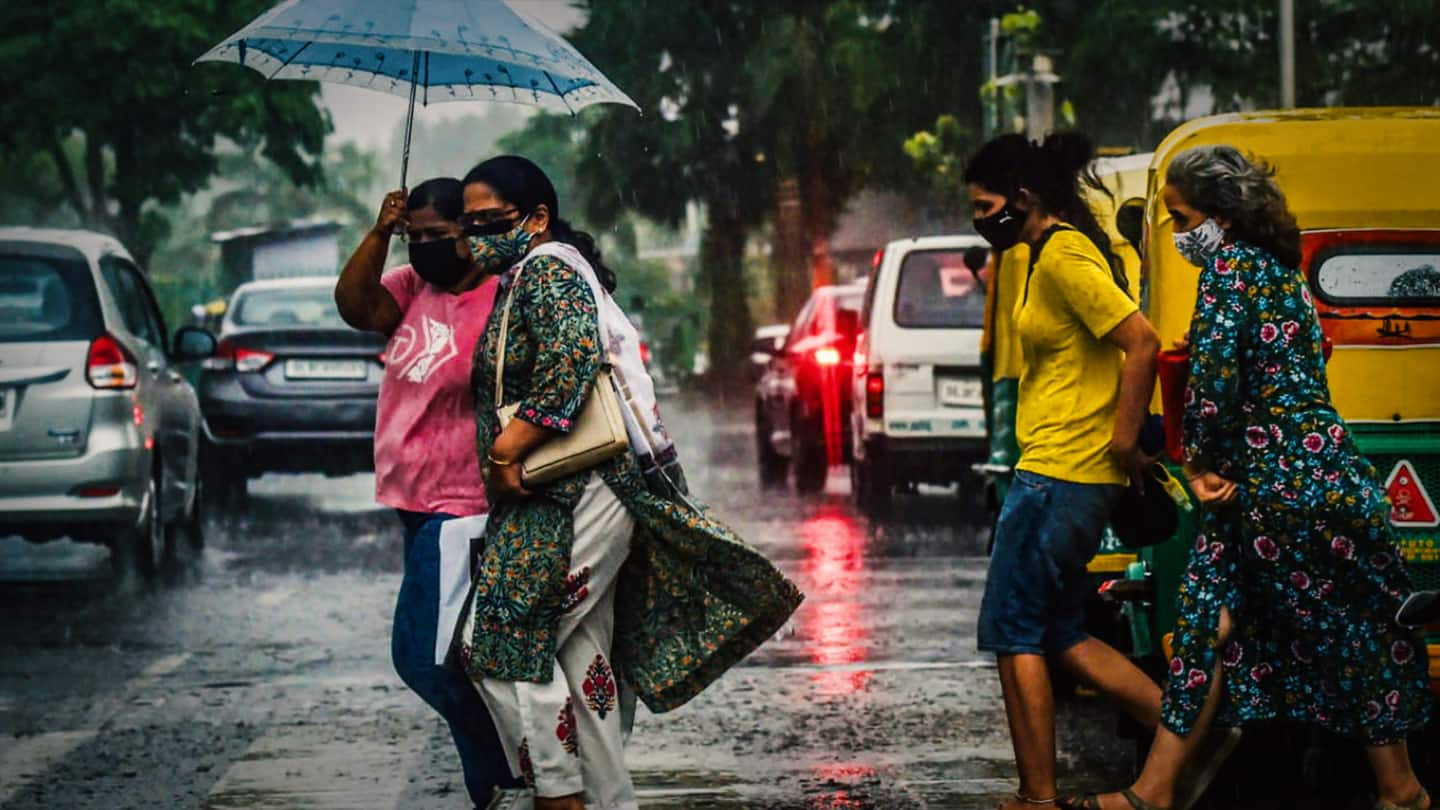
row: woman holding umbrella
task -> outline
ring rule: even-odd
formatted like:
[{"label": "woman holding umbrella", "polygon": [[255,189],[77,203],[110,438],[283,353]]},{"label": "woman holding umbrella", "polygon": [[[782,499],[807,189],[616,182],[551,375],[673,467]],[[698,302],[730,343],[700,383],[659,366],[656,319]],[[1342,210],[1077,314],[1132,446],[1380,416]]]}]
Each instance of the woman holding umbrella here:
[{"label": "woman holding umbrella", "polygon": [[[460,242],[461,182],[451,177],[421,182],[407,197],[403,190],[386,195],[375,224],[346,264],[336,286],[335,297],[340,314],[352,327],[387,335],[386,368],[379,395],[375,435],[376,501],[396,509],[404,529],[404,573],[396,605],[392,636],[392,661],[400,678],[447,721],[461,759],[468,794],[477,806],[485,806],[496,787],[513,784],[490,715],[462,672],[435,664],[436,635],[454,630],[437,626],[441,570],[440,533],[445,522],[489,511],[475,455],[467,359],[494,306],[496,279],[475,264]],[[395,228],[404,228],[410,263],[382,273]]]},{"label": "woman holding umbrella", "polygon": [[[615,282],[588,238],[561,220],[555,192],[545,173],[525,158],[506,156],[481,163],[465,177],[465,225],[468,243],[478,264],[503,273],[499,307],[509,300],[510,318],[493,317],[476,350],[473,379],[479,450],[493,508],[459,655],[495,719],[513,769],[534,791],[537,810],[638,807],[621,748],[628,689],[658,713],[684,704],[781,627],[802,598],[795,586],[688,497],[639,356],[638,336],[610,295]],[[629,451],[597,466],[540,486],[525,484],[521,473],[526,456],[556,436],[569,432],[607,362],[631,391],[622,407],[647,416],[645,425],[630,430]],[[503,428],[492,404],[499,384],[504,403],[519,403],[517,417]],[[506,348],[503,383],[498,372],[501,340]]]}]

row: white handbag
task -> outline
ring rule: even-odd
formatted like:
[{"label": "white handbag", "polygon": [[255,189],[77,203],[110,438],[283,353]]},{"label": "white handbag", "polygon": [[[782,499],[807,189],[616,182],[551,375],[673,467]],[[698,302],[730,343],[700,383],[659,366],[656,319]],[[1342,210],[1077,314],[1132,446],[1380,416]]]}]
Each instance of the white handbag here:
[{"label": "white handbag", "polygon": [[[522,481],[525,485],[541,485],[592,468],[625,452],[630,444],[610,368],[607,364],[599,372],[571,431],[553,437],[532,451],[520,462]],[[524,269],[523,264],[514,277],[503,308],[497,359],[495,406],[502,431],[514,418],[520,404],[503,405],[503,379],[505,366],[511,303]]]}]

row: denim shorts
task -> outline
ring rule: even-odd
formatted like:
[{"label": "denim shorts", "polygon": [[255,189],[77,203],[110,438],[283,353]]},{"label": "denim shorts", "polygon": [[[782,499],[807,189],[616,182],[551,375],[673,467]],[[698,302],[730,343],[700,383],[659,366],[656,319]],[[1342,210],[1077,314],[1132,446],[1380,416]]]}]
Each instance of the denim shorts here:
[{"label": "denim shorts", "polygon": [[999,654],[1048,654],[1061,652],[1085,640],[1085,605],[1090,587],[1086,567],[1097,552],[1110,511],[1123,489],[1119,486],[1072,483],[1024,471],[1017,471],[999,516],[979,618],[978,649]]}]

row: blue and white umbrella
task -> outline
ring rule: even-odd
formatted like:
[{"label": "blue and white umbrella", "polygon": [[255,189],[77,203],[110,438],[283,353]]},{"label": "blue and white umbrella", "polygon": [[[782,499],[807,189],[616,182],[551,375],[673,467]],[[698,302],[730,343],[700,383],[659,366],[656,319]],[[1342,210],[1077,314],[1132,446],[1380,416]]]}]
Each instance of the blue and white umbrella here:
[{"label": "blue and white umbrella", "polygon": [[198,58],[197,62],[215,61],[245,65],[272,79],[315,80],[364,87],[409,98],[402,175],[405,183],[415,102],[484,101],[516,103],[572,113],[594,103],[636,104],[558,34],[500,0],[285,0]]}]

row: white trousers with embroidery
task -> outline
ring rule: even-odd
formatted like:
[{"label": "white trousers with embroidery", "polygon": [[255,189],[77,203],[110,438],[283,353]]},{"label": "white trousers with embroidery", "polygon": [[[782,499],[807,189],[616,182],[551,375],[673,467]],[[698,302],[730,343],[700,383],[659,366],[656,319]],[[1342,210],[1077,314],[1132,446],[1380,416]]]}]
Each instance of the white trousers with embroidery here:
[{"label": "white trousers with embroidery", "polygon": [[[622,693],[611,665],[616,577],[629,552],[635,520],[598,474],[593,474],[574,513],[575,532],[567,588],[570,605],[559,625],[553,678],[546,684],[485,679],[475,682],[497,728],[513,772],[541,797],[559,797],[582,794],[586,810],[637,810],[638,806],[629,772],[623,759]],[[468,639],[474,631],[473,610],[463,632]]]}]

